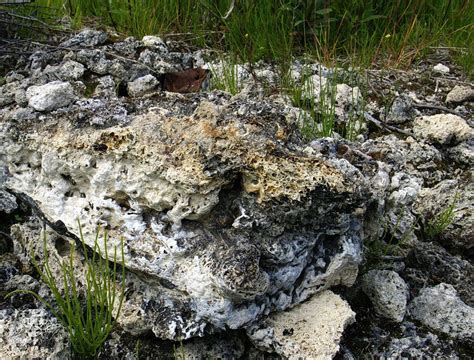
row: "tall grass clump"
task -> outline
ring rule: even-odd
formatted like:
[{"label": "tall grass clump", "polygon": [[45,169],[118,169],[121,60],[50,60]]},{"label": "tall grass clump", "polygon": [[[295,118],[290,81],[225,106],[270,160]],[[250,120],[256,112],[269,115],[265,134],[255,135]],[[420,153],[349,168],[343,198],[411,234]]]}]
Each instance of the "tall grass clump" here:
[{"label": "tall grass clump", "polygon": [[[50,258],[47,249],[46,231],[44,231],[43,243],[44,249],[44,260],[40,265],[36,260],[33,252],[31,260],[42,281],[46,284],[51,292],[55,303],[51,303],[37,293],[29,290],[15,290],[6,296],[11,296],[17,293],[24,293],[32,295],[45,305],[66,329],[69,335],[73,356],[80,359],[96,358],[101,347],[111,332],[115,322],[121,311],[125,290],[125,264],[123,246],[123,239],[121,243],[121,253],[119,257],[115,246],[113,259],[109,258],[107,251],[108,237],[107,230],[103,234],[104,255],[101,250],[99,244],[100,227],[97,231],[91,256],[89,256],[84,240],[81,225],[79,224],[80,239],[84,256],[85,272],[85,282],[81,291],[81,282],[76,274],[77,270],[74,265],[75,255],[75,248],[71,247],[69,257],[60,264],[61,275],[54,274],[50,266]],[[121,283],[119,288],[116,287],[119,273],[121,277]],[[120,261],[121,271],[117,268]]]},{"label": "tall grass clump", "polygon": [[162,34],[229,51],[238,56],[240,61],[257,61],[262,58],[283,61],[291,56],[306,53],[314,54],[319,60],[332,61],[341,55],[357,59],[361,65],[369,65],[374,62],[384,62],[397,65],[408,65],[417,57],[431,47],[440,45],[454,49],[460,62],[472,71],[473,53],[474,2],[467,0],[397,0],[391,1],[361,0],[157,0],[37,0],[31,8],[37,12],[45,6],[73,19],[79,26],[82,22],[89,23],[87,19],[96,19],[96,26],[103,24],[114,28],[120,32],[140,37],[147,34]]}]

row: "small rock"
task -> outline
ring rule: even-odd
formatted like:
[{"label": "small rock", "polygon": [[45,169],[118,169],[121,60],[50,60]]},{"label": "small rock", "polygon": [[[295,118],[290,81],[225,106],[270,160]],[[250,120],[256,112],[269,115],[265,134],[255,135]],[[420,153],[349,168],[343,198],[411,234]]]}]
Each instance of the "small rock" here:
[{"label": "small rock", "polygon": [[408,96],[401,96],[396,98],[391,106],[386,118],[385,121],[390,124],[400,124],[413,119],[415,116],[416,112],[413,106],[413,100]]},{"label": "small rock", "polygon": [[140,96],[154,89],[160,82],[152,75],[148,74],[133,81],[127,84],[128,94],[134,97]]},{"label": "small rock", "polygon": [[451,114],[440,114],[436,115],[419,117],[415,119],[413,130],[415,135],[432,143],[436,143],[444,145],[455,145],[461,142],[469,139],[474,136],[474,130],[469,126],[465,120],[458,116]]},{"label": "small rock", "polygon": [[408,296],[408,287],[404,280],[394,271],[386,270],[371,270],[362,277],[362,288],[364,292],[370,299],[378,315],[396,322],[401,322],[403,319],[405,314]]},{"label": "small rock", "polygon": [[465,86],[456,85],[447,95],[446,98],[446,103],[455,103],[453,104],[461,103],[474,100],[474,91],[471,87]]},{"label": "small rock", "polygon": [[314,296],[310,300],[295,307],[288,311],[271,314],[262,324],[254,326],[247,330],[248,335],[257,347],[267,351],[275,352],[287,359],[293,360],[300,359],[332,359],[339,349],[339,344],[344,328],[355,321],[355,314],[350,308],[348,304],[337,295],[328,290]]},{"label": "small rock", "polygon": [[87,67],[91,71],[97,74],[102,75],[106,75],[108,71],[111,61],[106,58],[105,52],[98,49],[85,49],[77,52],[77,60]]},{"label": "small rock", "polygon": [[474,308],[470,307],[460,300],[455,289],[452,285],[442,283],[434,287],[421,290],[420,295],[413,300],[409,306],[409,312],[412,317],[430,328],[441,332],[451,337],[463,340],[474,340]]},{"label": "small rock", "polygon": [[433,68],[434,71],[443,74],[448,74],[450,72],[450,68],[440,63],[436,65]]},{"label": "small rock", "polygon": [[165,54],[168,53],[168,49],[165,43],[160,37],[147,35],[149,36],[144,36],[142,39],[143,44],[147,47],[153,48],[157,50],[160,50],[160,52]]},{"label": "small rock", "polygon": [[80,79],[83,75],[85,70],[84,66],[80,63],[76,62],[77,61],[68,60],[63,64],[61,65],[60,70],[64,78],[65,79],[72,80],[76,80]]},{"label": "small rock", "polygon": [[36,111],[51,111],[71,104],[76,98],[72,85],[68,82],[56,81],[40,86],[32,86],[27,89],[26,95],[28,99],[29,106],[33,107]]}]

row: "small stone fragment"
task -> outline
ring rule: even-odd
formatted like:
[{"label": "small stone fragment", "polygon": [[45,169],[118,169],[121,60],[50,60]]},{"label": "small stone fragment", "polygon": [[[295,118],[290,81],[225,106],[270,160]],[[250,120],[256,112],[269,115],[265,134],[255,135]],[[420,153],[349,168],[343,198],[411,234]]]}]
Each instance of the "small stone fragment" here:
[{"label": "small stone fragment", "polygon": [[401,322],[403,319],[405,314],[408,296],[408,287],[404,280],[394,271],[386,270],[371,270],[362,277],[362,288],[364,292],[370,299],[378,315],[396,322]]},{"label": "small stone fragment", "polygon": [[443,74],[448,74],[450,72],[450,68],[440,63],[439,63],[433,67],[433,70],[436,72]]},{"label": "small stone fragment", "polygon": [[128,94],[133,97],[140,96],[156,88],[159,82],[153,75],[148,74],[133,81],[127,84]]},{"label": "small stone fragment", "polygon": [[288,311],[271,314],[262,324],[256,325],[247,330],[248,335],[257,347],[263,350],[275,352],[284,358],[292,360],[301,359],[332,359],[339,349],[339,342],[345,327],[355,321],[355,314],[350,308],[348,304],[337,295],[330,291],[325,291],[314,296],[310,300],[295,307]]},{"label": "small stone fragment", "polygon": [[447,94],[446,99],[446,103],[451,103],[456,104],[474,100],[474,89],[468,86],[465,86],[457,85]]},{"label": "small stone fragment", "polygon": [[437,143],[443,145],[455,145],[463,141],[466,141],[474,136],[474,130],[469,126],[465,120],[458,116],[451,114],[437,114],[437,115],[418,117],[420,118],[415,119],[413,130],[416,136],[424,139],[432,143]]},{"label": "small stone fragment", "polygon": [[452,285],[442,283],[434,287],[421,290],[419,296],[412,301],[409,306],[409,312],[412,317],[427,326],[433,329],[441,332],[451,337],[463,340],[474,340],[474,308],[470,307],[460,300],[455,289]]}]

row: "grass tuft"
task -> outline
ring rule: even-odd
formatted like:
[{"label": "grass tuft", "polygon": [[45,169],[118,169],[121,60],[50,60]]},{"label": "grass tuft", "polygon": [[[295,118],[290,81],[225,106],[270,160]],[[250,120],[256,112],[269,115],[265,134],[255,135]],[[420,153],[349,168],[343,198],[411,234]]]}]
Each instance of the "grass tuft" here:
[{"label": "grass tuft", "polygon": [[[123,238],[121,242],[121,257],[117,256],[117,248],[114,249],[114,256],[111,260],[106,250],[103,255],[99,245],[100,228],[98,228],[94,242],[92,258],[88,254],[88,250],[85,244],[81,226],[78,221],[81,242],[83,249],[86,272],[85,277],[84,292],[80,291],[80,281],[75,274],[77,270],[74,265],[75,255],[75,250],[72,246],[68,259],[60,264],[61,275],[59,279],[53,273],[49,264],[50,260],[47,248],[46,232],[44,232],[43,242],[44,250],[44,260],[41,265],[36,261],[34,251],[31,260],[42,281],[48,286],[56,303],[52,304],[35,292],[21,289],[11,292],[6,296],[11,296],[18,293],[26,293],[32,295],[40,301],[47,307],[66,329],[70,338],[70,342],[74,356],[82,359],[95,358],[112,330],[116,319],[120,314],[124,297],[125,287],[125,264],[123,246]],[[119,271],[116,264],[120,260],[121,272],[121,283],[119,291],[116,287]],[[108,238],[107,230],[103,232],[103,246],[107,250]],[[113,265],[109,265],[112,260]]]}]

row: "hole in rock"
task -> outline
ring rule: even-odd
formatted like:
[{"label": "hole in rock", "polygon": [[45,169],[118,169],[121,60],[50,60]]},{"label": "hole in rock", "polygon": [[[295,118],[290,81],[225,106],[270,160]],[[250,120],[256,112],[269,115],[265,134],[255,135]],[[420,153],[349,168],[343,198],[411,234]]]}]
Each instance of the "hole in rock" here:
[{"label": "hole in rock", "polygon": [[61,237],[59,237],[55,239],[54,245],[59,255],[63,257],[68,256],[69,256],[71,248],[71,246],[69,242],[63,238]]},{"label": "hole in rock", "polygon": [[117,91],[117,96],[122,97],[127,97],[129,96],[126,83],[125,81],[121,81],[118,86]]}]

